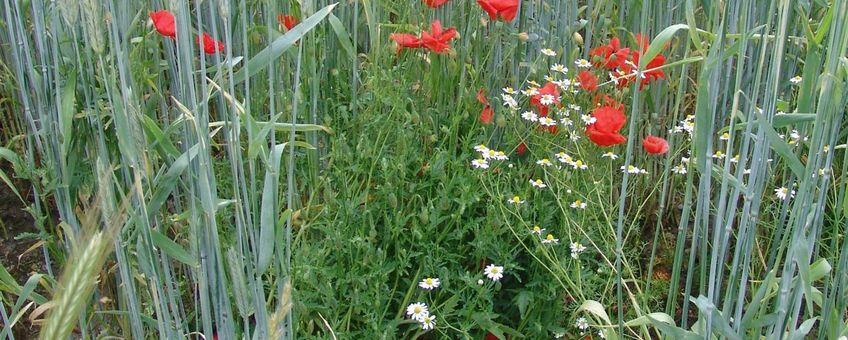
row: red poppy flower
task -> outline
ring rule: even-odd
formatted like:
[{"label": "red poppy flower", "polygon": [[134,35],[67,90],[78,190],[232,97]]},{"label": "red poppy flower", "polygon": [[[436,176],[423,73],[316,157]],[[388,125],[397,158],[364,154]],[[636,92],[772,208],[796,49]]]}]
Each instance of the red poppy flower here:
[{"label": "red poppy flower", "polygon": [[284,15],[280,14],[277,18],[278,22],[286,28],[286,30],[290,30],[298,24],[298,20],[296,17],[289,15]]},{"label": "red poppy flower", "polygon": [[203,49],[204,53],[209,54],[214,54],[217,52],[224,52],[224,45],[223,43],[212,38],[208,33],[204,32],[202,36],[202,42],[201,40],[201,36],[196,37],[196,44]]},{"label": "red poppy flower", "polygon": [[485,125],[488,125],[492,123],[494,115],[494,112],[485,96],[484,89],[481,88],[478,92],[476,97],[479,102],[484,105],[484,107],[480,114],[479,120]]},{"label": "red poppy flower", "polygon": [[587,91],[595,91],[598,86],[598,79],[593,73],[586,70],[582,70],[577,76],[577,79],[583,89]]},{"label": "red poppy flower", "polygon": [[669,151],[669,147],[668,143],[665,139],[658,137],[649,135],[643,139],[643,147],[646,152],[650,154],[659,155],[664,154]]},{"label": "red poppy flower", "polygon": [[610,146],[620,144],[626,142],[626,137],[620,134],[619,130],[624,126],[626,119],[622,109],[611,106],[601,106],[594,111],[592,115],[595,119],[594,123],[587,126],[586,133],[589,139],[598,146]]},{"label": "red poppy flower", "polygon": [[600,46],[595,48],[590,51],[591,60],[595,67],[604,67],[609,70],[613,70],[624,65],[626,60],[628,60],[630,53],[630,48],[621,48],[620,40],[616,37],[611,39],[609,44]]},{"label": "red poppy flower", "polygon": [[423,46],[423,42],[417,37],[415,35],[402,33],[394,33],[390,35],[390,39],[396,43],[396,53],[400,54],[404,48],[419,48]]},{"label": "red poppy flower", "polygon": [[167,37],[176,38],[176,33],[175,18],[173,14],[166,10],[159,10],[161,11],[151,12],[150,11],[149,16],[153,22],[155,29],[162,35]]},{"label": "red poppy flower", "polygon": [[490,332],[488,332],[484,338],[484,340],[499,340],[499,338],[497,336]]},{"label": "red poppy flower", "polygon": [[[559,90],[557,86],[551,82],[547,82],[543,87],[539,89],[537,94],[531,97],[531,104],[537,107],[540,111],[539,115],[545,118],[548,114],[549,106],[555,106],[559,104]],[[545,105],[541,102],[543,98],[549,95],[553,97],[552,104]]]},{"label": "red poppy flower", "polygon": [[449,42],[457,36],[457,32],[454,27],[444,30],[439,20],[436,20],[431,23],[431,32],[422,32],[421,39],[424,47],[436,53],[441,54],[447,52],[450,48]]},{"label": "red poppy flower", "polygon": [[[663,66],[665,62],[665,57],[661,54],[659,54],[653,59],[645,66],[646,72],[643,72],[643,76],[640,85],[640,89],[651,81],[659,79],[665,79],[665,73],[661,70],[650,70],[656,68]],[[640,53],[638,52],[634,52],[633,59],[634,64],[638,65],[639,61]]]},{"label": "red poppy flower", "polygon": [[498,16],[506,22],[512,22],[516,16],[520,4],[520,0],[477,0],[477,2],[492,20],[496,20]]},{"label": "red poppy flower", "polygon": [[443,5],[449,1],[450,0],[423,0],[424,4],[432,8],[437,8]]},{"label": "red poppy flower", "polygon": [[398,54],[405,48],[426,48],[436,53],[441,54],[447,52],[450,48],[449,42],[457,36],[456,28],[449,28],[445,31],[440,22],[438,20],[431,22],[431,32],[423,32],[419,38],[412,34],[396,33],[390,34],[390,39],[394,41],[397,45],[396,50]]}]

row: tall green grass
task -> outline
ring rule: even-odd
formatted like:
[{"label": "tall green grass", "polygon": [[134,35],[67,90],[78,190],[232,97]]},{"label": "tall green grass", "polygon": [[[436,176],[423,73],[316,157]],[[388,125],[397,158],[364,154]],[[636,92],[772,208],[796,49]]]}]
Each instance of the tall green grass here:
[{"label": "tall green grass", "polygon": [[[0,8],[2,126],[0,158],[14,164],[14,175],[29,181],[34,197],[27,203],[36,223],[48,271],[21,286],[4,281],[3,334],[7,336],[29,300],[43,306],[48,300],[31,291],[40,284],[53,299],[42,337],[74,331],[83,336],[164,337],[274,338],[309,337],[372,338],[418,337],[425,333],[402,315],[407,304],[425,300],[438,315],[434,337],[479,338],[487,333],[538,338],[561,332],[577,338],[573,320],[583,315],[609,338],[800,337],[837,338],[846,334],[847,251],[845,221],[844,100],[848,28],[842,20],[848,10],[845,1],[609,1],[524,0],[514,23],[489,20],[475,2],[454,0],[434,11],[418,1],[158,1],[151,3],[81,0],[53,1],[5,1]],[[494,98],[506,85],[521,89],[527,79],[541,79],[553,61],[569,66],[615,35],[633,47],[638,32],[654,38],[648,52],[667,55],[666,80],[626,93],[628,145],[617,148],[622,160],[604,166],[598,149],[581,147],[578,156],[599,167],[583,177],[546,176],[585,195],[594,207],[581,217],[570,212],[566,193],[533,196],[548,203],[514,210],[503,199],[525,187],[534,170],[518,170],[519,177],[474,171],[468,164],[478,143],[510,152],[517,169],[525,169],[546,150],[565,146],[563,140],[518,129],[505,109],[496,108],[496,125],[480,125],[475,94],[482,87]],[[407,51],[397,56],[387,36],[393,32],[418,33],[437,18],[460,34],[447,55]],[[525,235],[535,223],[554,226],[564,241],[583,240],[592,255],[570,262],[567,251],[541,247]],[[177,39],[163,38],[150,26],[148,12],[168,8],[177,17]],[[666,158],[644,158],[637,142],[646,134],[668,136],[673,150]],[[103,216],[126,215],[126,222],[114,225],[80,222],[79,211],[95,200]],[[504,281],[479,285],[481,261],[507,265]],[[203,30],[224,43],[224,52],[205,56],[192,41]],[[429,294],[415,288],[422,276],[440,276],[444,286]],[[67,282],[85,269],[83,292],[67,302]],[[277,14],[296,14],[303,23],[286,33],[277,22]],[[667,133],[689,114],[694,116],[694,135]],[[649,176],[621,174],[618,165],[647,167]],[[115,235],[82,248],[74,244],[91,235],[108,235]],[[691,158],[685,177],[671,173],[682,157]],[[795,190],[792,199],[774,199],[775,188]],[[532,145],[527,158],[514,156],[520,141]],[[546,61],[538,50],[555,48],[558,59]],[[803,79],[796,87],[788,80],[797,74]]]}]

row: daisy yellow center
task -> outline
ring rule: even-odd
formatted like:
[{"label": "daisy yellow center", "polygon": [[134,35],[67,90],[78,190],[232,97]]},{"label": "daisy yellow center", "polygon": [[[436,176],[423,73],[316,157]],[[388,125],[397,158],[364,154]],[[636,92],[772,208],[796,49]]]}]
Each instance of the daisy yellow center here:
[{"label": "daisy yellow center", "polygon": [[722,136],[723,138],[728,139],[730,137],[729,133],[725,132]]},{"label": "daisy yellow center", "polygon": [[498,269],[499,268],[492,268],[491,273],[493,274],[497,274],[499,272]]},{"label": "daisy yellow center", "polygon": [[416,314],[421,312],[421,310],[422,312],[421,307],[417,306],[414,309],[414,311]]},{"label": "daisy yellow center", "polygon": [[426,282],[427,285],[432,285],[433,283],[433,279],[431,278],[426,278],[425,282]]},{"label": "daisy yellow center", "polygon": [[724,154],[720,151],[717,151],[715,154],[716,157],[722,157],[723,155]]},{"label": "daisy yellow center", "polygon": [[537,232],[541,231],[540,227],[538,226],[534,226],[533,229],[533,231]]},{"label": "daisy yellow center", "polygon": [[575,163],[575,165],[579,167],[583,165],[583,164],[582,160],[577,160]]},{"label": "daisy yellow center", "polygon": [[496,152],[493,150],[489,150],[488,153],[491,157],[492,156],[496,155]]},{"label": "daisy yellow center", "polygon": [[582,202],[581,200],[576,200],[574,203],[574,204],[579,206],[580,204],[581,206]]},{"label": "daisy yellow center", "polygon": [[548,234],[546,238],[548,241],[552,241],[554,238],[552,234]]},{"label": "daisy yellow center", "polygon": [[634,166],[630,165],[628,166],[628,170],[632,170],[631,171],[636,169]]},{"label": "daisy yellow center", "polygon": [[781,193],[786,194],[788,191],[788,189],[786,188],[781,188],[779,189]]},{"label": "daisy yellow center", "polygon": [[515,202],[519,202],[520,201],[520,197],[519,196],[515,196],[511,199]]}]

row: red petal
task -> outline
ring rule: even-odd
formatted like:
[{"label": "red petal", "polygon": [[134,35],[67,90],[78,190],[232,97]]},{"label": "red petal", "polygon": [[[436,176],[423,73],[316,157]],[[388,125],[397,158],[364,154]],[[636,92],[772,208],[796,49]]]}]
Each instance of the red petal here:
[{"label": "red petal", "polygon": [[494,112],[492,108],[488,105],[481,111],[480,117],[480,121],[485,125],[488,125],[492,123],[494,115]]},{"label": "red petal", "polygon": [[173,38],[177,37],[176,36],[175,18],[173,14],[166,10],[162,10],[155,12],[150,12],[149,15],[152,21],[155,28],[161,35]]},{"label": "red petal", "polygon": [[424,3],[429,7],[433,8],[437,8],[443,5],[449,1],[447,0],[423,0]]},{"label": "red petal", "polygon": [[489,15],[490,19],[495,20],[497,17],[498,11],[491,3],[491,1],[487,0],[477,0],[477,2],[485,12]]},{"label": "red petal", "polygon": [[650,154],[659,155],[664,154],[669,151],[669,147],[668,142],[664,139],[659,137],[653,136],[648,136],[643,139],[643,147],[646,152]]},{"label": "red petal", "polygon": [[486,97],[485,96],[485,91],[482,87],[478,92],[476,97],[479,103],[486,105],[489,105],[489,103]]}]

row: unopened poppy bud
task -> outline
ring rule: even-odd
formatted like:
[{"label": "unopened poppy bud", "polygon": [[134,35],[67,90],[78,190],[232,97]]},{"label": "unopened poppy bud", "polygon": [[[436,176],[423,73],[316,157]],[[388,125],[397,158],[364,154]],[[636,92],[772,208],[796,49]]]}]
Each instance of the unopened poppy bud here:
[{"label": "unopened poppy bud", "polygon": [[330,70],[330,74],[333,76],[338,76],[339,74],[339,70],[337,68],[333,68]]},{"label": "unopened poppy bud", "polygon": [[595,63],[599,63],[603,61],[601,60],[603,60],[601,56],[597,55],[593,56],[592,61]]},{"label": "unopened poppy bud", "polygon": [[526,32],[522,32],[518,34],[518,36],[519,40],[523,42],[527,42],[529,39],[530,38],[528,33]]},{"label": "unopened poppy bud", "polygon": [[504,116],[502,115],[498,115],[496,119],[496,125],[499,127],[505,127],[506,125],[506,120]]},{"label": "unopened poppy bud", "polygon": [[581,45],[584,43],[582,35],[578,32],[574,32],[573,37],[574,41],[579,45]]},{"label": "unopened poppy bud", "polygon": [[398,204],[396,195],[393,193],[389,193],[388,198],[388,202],[390,207],[394,209],[398,207],[397,206]]}]

